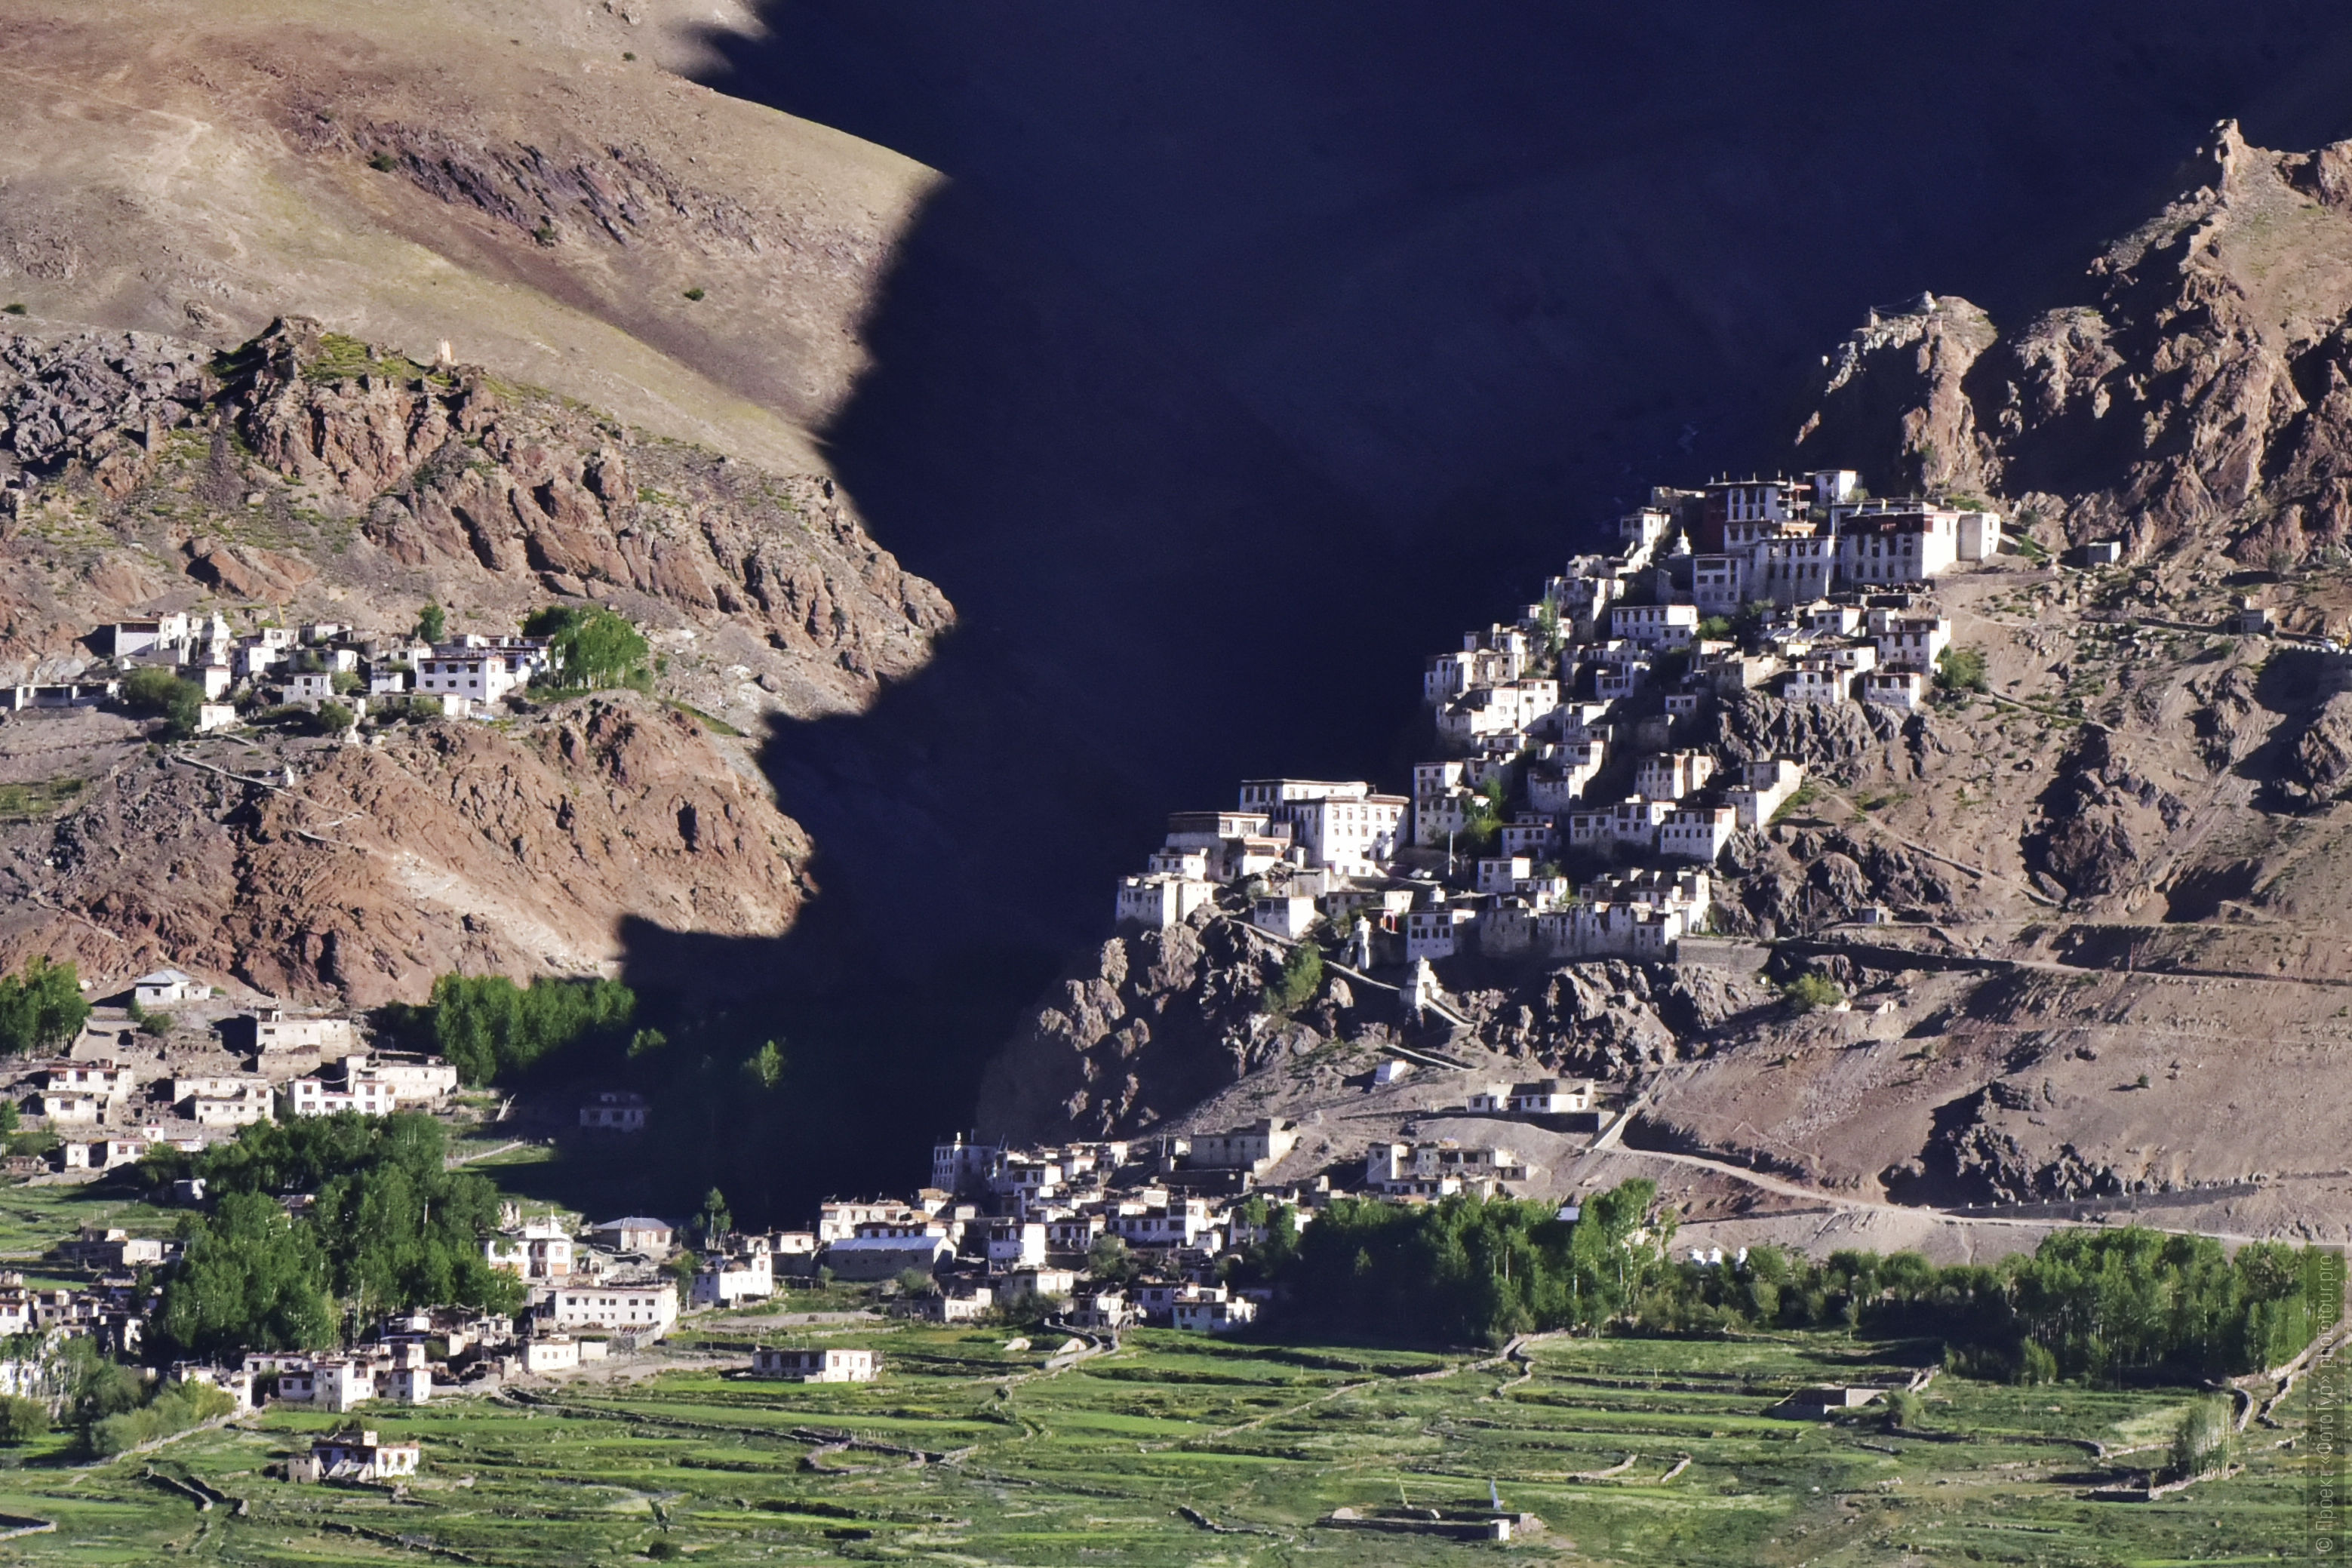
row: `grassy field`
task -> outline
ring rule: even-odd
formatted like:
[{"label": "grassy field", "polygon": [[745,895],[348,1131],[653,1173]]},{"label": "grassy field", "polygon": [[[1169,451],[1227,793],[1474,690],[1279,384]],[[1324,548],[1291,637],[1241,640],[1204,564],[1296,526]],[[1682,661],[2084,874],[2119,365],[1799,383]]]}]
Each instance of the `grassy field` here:
[{"label": "grassy field", "polygon": [[[405,1490],[287,1485],[260,1473],[332,1419],[281,1413],[187,1437],[156,1453],[84,1471],[35,1450],[0,1475],[0,1512],[57,1521],[56,1532],[0,1542],[0,1563],[131,1563],[180,1555],[255,1564],[467,1560],[502,1564],[864,1560],[1018,1564],[1412,1563],[1484,1555],[1633,1563],[2132,1563],[2272,1559],[2304,1548],[2303,1478],[2292,1450],[2275,1446],[2301,1426],[2291,1404],[2285,1432],[2253,1427],[2244,1473],[2150,1505],[2090,1502],[2084,1491],[2160,1454],[2096,1460],[2084,1443],[2162,1442],[2189,1392],[2011,1388],[1942,1377],[1929,1388],[1929,1436],[1891,1435],[1865,1412],[1835,1423],[1784,1421],[1767,1413],[1781,1394],[1811,1381],[1892,1379],[1906,1358],[1824,1333],[1752,1342],[1546,1341],[1519,1366],[1403,1352],[1240,1345],[1154,1331],[1056,1374],[1042,1370],[1059,1336],[1008,1352],[1009,1331],[854,1324],[785,1327],[772,1316],[679,1336],[661,1370],[635,1383],[583,1380],[366,1415],[367,1424],[425,1442],[425,1475]],[[1484,1508],[1492,1480],[1508,1508],[1539,1514],[1548,1530],[1505,1545],[1322,1525],[1334,1508]],[[873,1385],[802,1386],[737,1376],[753,1332],[876,1345],[887,1355],[887,1375]],[[205,1480],[247,1506],[203,1510],[149,1470]],[[849,1435],[885,1447],[825,1448],[827,1435]]]}]

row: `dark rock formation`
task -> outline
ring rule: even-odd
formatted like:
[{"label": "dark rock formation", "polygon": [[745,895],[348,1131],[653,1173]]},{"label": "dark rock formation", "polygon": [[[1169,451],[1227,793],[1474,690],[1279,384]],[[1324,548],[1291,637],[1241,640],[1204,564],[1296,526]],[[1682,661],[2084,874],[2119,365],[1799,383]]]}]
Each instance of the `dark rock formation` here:
[{"label": "dark rock formation", "polygon": [[2352,194],[2347,193],[2352,142],[2300,154],[2252,148],[2225,121],[2191,160],[2182,195],[2089,266],[2094,301],[2050,311],[1996,339],[1982,312],[1961,300],[1929,298],[1910,312],[1873,320],[1832,359],[1797,445],[1801,454],[1878,458],[1903,485],[2005,493],[2056,521],[2067,542],[2120,536],[2137,554],[2204,539],[2248,563],[2304,559],[2345,543],[2352,527]]},{"label": "dark rock formation", "polygon": [[2159,844],[2186,814],[2186,804],[2133,769],[2116,749],[2112,736],[2103,729],[2086,726],[2042,799],[2042,823],[2021,840],[2029,864],[2078,897],[2095,897],[2122,890],[2138,873],[2148,847]]}]

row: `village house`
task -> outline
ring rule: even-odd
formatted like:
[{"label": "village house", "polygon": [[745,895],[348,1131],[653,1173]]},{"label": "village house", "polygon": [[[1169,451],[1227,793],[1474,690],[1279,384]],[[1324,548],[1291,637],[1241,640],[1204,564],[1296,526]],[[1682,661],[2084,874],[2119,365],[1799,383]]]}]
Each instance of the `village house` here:
[{"label": "village house", "polygon": [[946,1225],[927,1218],[918,1221],[870,1221],[860,1225],[856,1234],[825,1244],[822,1257],[835,1277],[844,1280],[863,1281],[892,1279],[909,1268],[931,1273],[954,1256],[955,1245]]},{"label": "village house", "polygon": [[1406,917],[1406,955],[1408,962],[1422,960],[1435,962],[1454,956],[1463,929],[1476,921],[1476,910],[1454,904],[1433,908],[1412,910]]},{"label": "village house", "polygon": [[[379,1482],[418,1474],[421,1464],[422,1444],[382,1441],[375,1430],[363,1430],[355,1436],[337,1436],[314,1439],[307,1460],[289,1462],[289,1479]],[[295,1474],[296,1465],[302,1465],[302,1474]]]},{"label": "village house", "polygon": [[396,1086],[368,1079],[339,1087],[315,1076],[291,1079],[282,1090],[289,1115],[295,1118],[327,1116],[347,1111],[371,1116],[389,1116],[399,1107],[400,1096]]},{"label": "village house", "polygon": [[399,1404],[422,1405],[429,1402],[432,1397],[435,1381],[434,1373],[428,1366],[394,1367],[377,1375],[378,1398]]},{"label": "village house", "polygon": [[[75,1238],[60,1244],[56,1251],[67,1261],[98,1272],[116,1272],[162,1264],[171,1246],[162,1237],[132,1237],[126,1230],[84,1226]],[[142,1143],[135,1145],[142,1153],[145,1146]]]},{"label": "village house", "polygon": [[37,1113],[54,1124],[72,1124],[93,1123],[102,1120],[106,1103],[93,1095],[79,1093],[45,1093],[35,1096],[34,1106]]},{"label": "village house", "polygon": [[1297,1144],[1299,1135],[1296,1122],[1277,1118],[1264,1118],[1243,1127],[1218,1133],[1192,1135],[1186,1162],[1194,1168],[1240,1168],[1260,1173],[1283,1159]]},{"label": "village house", "polygon": [[1927,678],[1919,670],[1906,668],[1872,670],[1861,678],[1858,698],[1865,703],[1890,707],[1905,712],[1916,711],[1924,700],[1927,689]]},{"label": "village house", "polygon": [[709,1259],[694,1276],[691,1288],[691,1304],[698,1308],[731,1306],[742,1300],[765,1299],[775,1292],[772,1254],[763,1248],[741,1256]]},{"label": "village house", "polygon": [[638,1285],[601,1283],[590,1288],[558,1288],[536,1310],[543,1321],[558,1331],[596,1329],[655,1338],[664,1336],[678,1319],[677,1288],[668,1281]]},{"label": "village house", "polygon": [[987,1221],[986,1258],[992,1268],[1030,1267],[1044,1264],[1047,1250],[1046,1226],[1042,1222],[1001,1218]]},{"label": "village house", "polygon": [[299,1366],[290,1366],[277,1374],[277,1397],[285,1403],[308,1404],[316,1408],[337,1413],[346,1412],[376,1396],[374,1372],[371,1363],[352,1357],[321,1357]]},{"label": "village house", "polygon": [[103,1059],[90,1062],[62,1062],[43,1069],[39,1074],[40,1087],[48,1091],[87,1094],[107,1101],[131,1094],[139,1082],[135,1069]]},{"label": "village house", "polygon": [[753,1376],[782,1379],[811,1384],[874,1382],[878,1370],[878,1355],[871,1350],[845,1348],[762,1348],[754,1351],[751,1368]]},{"label": "village house", "polygon": [[233,1032],[246,1041],[246,1048],[261,1055],[280,1052],[309,1052],[341,1054],[356,1044],[356,1029],[351,1019],[292,1015],[278,1007],[268,1007],[240,1016],[224,1027],[225,1036]]},{"label": "village house", "polygon": [[1752,827],[1767,825],[1783,804],[1802,785],[1802,768],[1793,761],[1784,758],[1747,763],[1741,784],[1725,790],[1723,798],[1734,808],[1738,826]]},{"label": "village house", "polygon": [[254,1375],[249,1372],[226,1369],[209,1364],[188,1362],[174,1363],[171,1370],[171,1380],[176,1384],[199,1384],[216,1388],[228,1394],[233,1402],[233,1414],[247,1415],[256,1408]]},{"label": "village house", "polygon": [[1182,1331],[1213,1333],[1231,1332],[1254,1323],[1258,1305],[1247,1297],[1197,1300],[1178,1300],[1171,1308],[1172,1326]]},{"label": "village house", "polygon": [[209,998],[211,988],[181,971],[167,968],[142,976],[133,983],[133,998],[140,1007],[167,1006]]},{"label": "village house", "polygon": [[1302,895],[1269,895],[1252,900],[1250,923],[1283,939],[1295,941],[1303,936],[1318,917],[1313,898]]},{"label": "village house", "polygon": [[633,1091],[601,1091],[580,1107],[579,1124],[583,1130],[620,1133],[634,1133],[645,1131],[649,1109],[643,1096]]},{"label": "village house", "polygon": [[617,1253],[638,1254],[657,1258],[667,1256],[674,1245],[675,1228],[664,1220],[643,1216],[629,1216],[590,1226],[584,1235],[592,1244]]},{"label": "village house", "polygon": [[1075,1290],[1078,1277],[1077,1272],[1070,1268],[1046,1266],[1039,1264],[1011,1270],[1002,1278],[1000,1298],[1009,1303],[1030,1298],[1068,1299]]},{"label": "village house", "polygon": [[535,1220],[485,1238],[484,1256],[490,1267],[531,1280],[568,1279],[574,1268],[574,1241],[555,1220]]},{"label": "village house", "polygon": [[440,1100],[455,1092],[460,1080],[457,1069],[440,1058],[425,1054],[377,1052],[344,1055],[341,1063],[345,1084],[354,1089],[364,1082],[394,1089],[402,1102],[413,1104]]},{"label": "village house", "polygon": [[1656,851],[1662,858],[1713,863],[1738,829],[1738,813],[1733,806],[1685,807],[1670,812],[1657,827]]},{"label": "village house", "polygon": [[1645,650],[1684,647],[1696,640],[1699,617],[1697,606],[1691,604],[1614,605],[1610,611],[1610,637],[1622,638]]},{"label": "village house", "polygon": [[1900,666],[1917,670],[1933,669],[1938,657],[1951,643],[1951,621],[1941,616],[1914,616],[1874,611],[1872,633],[1879,667]]},{"label": "village house", "polygon": [[509,692],[527,684],[533,674],[552,668],[556,661],[545,639],[468,637],[460,642],[436,645],[416,665],[418,692],[458,697],[475,704],[495,704]]},{"label": "village house", "polygon": [[139,1163],[152,1145],[144,1138],[87,1141],[70,1140],[60,1142],[58,1150],[61,1169],[108,1170]]},{"label": "village house", "polygon": [[1152,930],[1163,930],[1187,921],[1195,910],[1213,901],[1217,886],[1202,877],[1173,876],[1162,873],[1150,873],[1143,876],[1123,876],[1117,889],[1115,919],[1119,925],[1136,924]]}]

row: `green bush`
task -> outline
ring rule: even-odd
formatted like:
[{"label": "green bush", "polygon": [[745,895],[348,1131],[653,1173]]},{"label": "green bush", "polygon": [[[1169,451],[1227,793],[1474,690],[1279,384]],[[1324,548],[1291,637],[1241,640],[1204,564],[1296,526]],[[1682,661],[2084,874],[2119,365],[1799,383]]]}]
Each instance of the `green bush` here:
[{"label": "green bush", "polygon": [[1320,952],[1311,941],[1301,941],[1286,957],[1278,978],[1262,992],[1261,1010],[1277,1017],[1287,1017],[1318,994],[1323,983],[1323,962]]},{"label": "green bush", "polygon": [[93,1454],[103,1458],[120,1454],[139,1445],[193,1428],[206,1421],[230,1413],[236,1407],[233,1398],[224,1391],[205,1383],[184,1383],[172,1386],[143,1405],[94,1421],[88,1429],[87,1445]]},{"label": "green bush", "polygon": [[1935,685],[1945,691],[1990,692],[1985,656],[1979,650],[1948,647],[1937,656]]},{"label": "green bush", "polygon": [[204,694],[201,687],[182,679],[168,668],[150,665],[136,670],[123,681],[121,690],[123,704],[136,713],[163,717],[167,721],[166,732],[170,738],[184,738],[196,732]]},{"label": "green bush", "polygon": [[1781,993],[1783,999],[1792,1010],[1801,1014],[1835,1006],[1845,999],[1844,993],[1835,983],[1822,975],[1808,973],[1799,976],[1786,984]]},{"label": "green bush", "polygon": [[352,710],[338,701],[327,700],[319,705],[314,717],[315,731],[321,735],[340,735],[350,730],[356,719]]},{"label": "green bush", "polygon": [[2230,1463],[2236,1443],[2229,1402],[2222,1398],[2206,1398],[2195,1403],[2178,1424],[2169,1447],[2169,1473],[2176,1479],[2189,1479],[2223,1470]]},{"label": "green bush", "polygon": [[551,1054],[594,1036],[616,1036],[631,1023],[636,1004],[634,993],[622,983],[603,979],[539,977],[525,988],[502,976],[469,977],[447,973],[436,981],[425,1014],[436,1048],[471,1085],[515,1079]]},{"label": "green bush", "polygon": [[630,621],[606,608],[555,605],[536,612],[524,623],[525,635],[548,637],[559,659],[558,667],[540,679],[549,689],[572,690],[622,687],[644,689],[651,684],[650,650],[645,637]]},{"label": "green bush", "polygon": [[1899,1388],[1889,1391],[1885,1399],[1885,1424],[1891,1430],[1918,1430],[1923,1426],[1926,1409],[1925,1401],[1918,1394],[1907,1388]]},{"label": "green bush", "polygon": [[0,977],[0,1054],[14,1055],[61,1047],[79,1034],[91,1009],[83,998],[75,964],[69,962],[58,965],[42,957],[30,960],[20,974]]},{"label": "green bush", "polygon": [[423,641],[437,644],[445,639],[446,633],[446,610],[436,603],[427,603],[420,612],[415,629],[415,636]]},{"label": "green bush", "polygon": [[0,1444],[20,1445],[47,1434],[52,1426],[48,1407],[39,1401],[14,1396],[0,1396]]}]

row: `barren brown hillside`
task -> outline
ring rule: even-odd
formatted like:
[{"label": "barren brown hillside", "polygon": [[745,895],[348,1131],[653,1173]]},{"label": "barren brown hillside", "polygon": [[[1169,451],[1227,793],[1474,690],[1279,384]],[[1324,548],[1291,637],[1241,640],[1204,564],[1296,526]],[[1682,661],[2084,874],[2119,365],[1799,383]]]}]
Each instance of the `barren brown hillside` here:
[{"label": "barren brown hillside", "polygon": [[656,430],[791,469],[814,464],[810,434],[839,407],[866,363],[858,328],[889,268],[892,247],[933,178],[920,165],[864,142],[714,93],[659,68],[656,52],[677,58],[674,6],[561,5],[531,0],[393,7],[344,0],[294,8],[257,0],[112,0],[101,5],[1,5],[0,289],[38,321],[163,332],[225,347],[291,313],[430,362],[446,340],[461,359],[581,398]]}]

